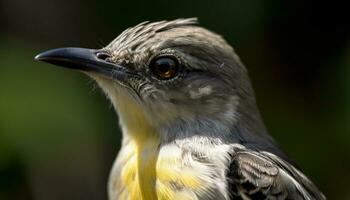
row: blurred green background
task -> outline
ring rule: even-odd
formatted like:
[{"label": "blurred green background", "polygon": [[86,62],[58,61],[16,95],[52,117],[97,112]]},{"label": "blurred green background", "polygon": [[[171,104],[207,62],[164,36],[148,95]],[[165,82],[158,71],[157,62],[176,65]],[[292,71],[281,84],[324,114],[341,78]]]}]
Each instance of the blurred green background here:
[{"label": "blurred green background", "polygon": [[280,145],[304,170],[326,195],[330,199],[350,199],[349,183],[350,175],[350,26],[348,6],[340,1],[312,1],[298,0],[292,1],[230,0],[224,1],[194,0],[163,1],[69,0],[0,0],[0,196],[0,200],[17,199],[51,200],[60,199],[106,199],[106,184],[109,171],[119,147],[120,139],[117,118],[110,104],[93,82],[83,75],[76,72],[33,61],[33,57],[41,51],[56,47],[75,46],[99,48],[105,45],[126,28],[146,20],[169,20],[182,17],[199,17],[200,24],[223,35],[235,48],[248,68],[256,91],[259,106],[268,128]]}]

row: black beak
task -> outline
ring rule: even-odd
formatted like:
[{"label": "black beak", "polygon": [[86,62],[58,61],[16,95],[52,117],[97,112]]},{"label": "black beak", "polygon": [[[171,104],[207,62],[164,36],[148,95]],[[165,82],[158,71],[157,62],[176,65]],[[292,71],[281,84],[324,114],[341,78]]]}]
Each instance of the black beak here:
[{"label": "black beak", "polygon": [[124,67],[107,61],[105,60],[110,56],[105,52],[100,50],[80,48],[68,47],[70,48],[60,48],[46,51],[37,55],[35,58],[35,60],[43,61],[52,64],[68,68],[89,72],[94,72],[105,75],[109,77],[114,77],[118,79],[126,78],[125,76],[129,74]]}]

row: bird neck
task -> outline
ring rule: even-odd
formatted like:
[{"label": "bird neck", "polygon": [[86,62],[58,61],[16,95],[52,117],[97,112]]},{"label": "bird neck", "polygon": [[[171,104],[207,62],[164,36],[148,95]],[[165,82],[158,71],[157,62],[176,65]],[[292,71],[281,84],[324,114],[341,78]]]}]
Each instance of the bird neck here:
[{"label": "bird neck", "polygon": [[156,178],[156,163],[158,155],[158,147],[160,143],[159,133],[148,121],[143,110],[137,102],[128,95],[120,92],[115,99],[111,99],[117,111],[123,134],[124,140],[128,139],[127,146],[130,150],[130,160],[127,165],[123,166],[121,176],[123,183],[134,196],[130,199],[136,199],[149,200],[156,199],[156,192],[154,189]]}]

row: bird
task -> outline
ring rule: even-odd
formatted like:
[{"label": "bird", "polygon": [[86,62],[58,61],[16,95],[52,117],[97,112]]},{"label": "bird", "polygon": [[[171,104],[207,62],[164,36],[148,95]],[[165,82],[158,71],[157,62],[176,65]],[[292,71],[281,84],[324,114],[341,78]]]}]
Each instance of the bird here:
[{"label": "bird", "polygon": [[92,78],[104,92],[116,111],[122,133],[121,146],[111,170],[107,187],[109,200],[267,200],[297,199],[304,200],[322,200],[327,199],[317,187],[283,151],[268,132],[265,126],[256,103],[254,91],[246,68],[231,45],[221,36],[199,25],[197,18],[181,18],[176,20],[152,22],[147,21],[127,29],[106,46],[99,49],[92,49],[72,47],[51,49],[39,54],[34,59],[82,72]]}]

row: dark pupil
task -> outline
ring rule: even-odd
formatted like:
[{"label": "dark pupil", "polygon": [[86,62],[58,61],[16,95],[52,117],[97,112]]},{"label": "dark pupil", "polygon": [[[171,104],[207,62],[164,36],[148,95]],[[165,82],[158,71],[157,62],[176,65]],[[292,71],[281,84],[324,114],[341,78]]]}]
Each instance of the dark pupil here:
[{"label": "dark pupil", "polygon": [[167,71],[171,70],[171,68],[175,66],[175,64],[173,60],[169,58],[162,58],[158,60],[157,60],[156,64],[159,71],[163,73],[167,72]]},{"label": "dark pupil", "polygon": [[177,63],[171,58],[161,58],[157,60],[156,61],[154,66],[155,68],[155,72],[160,76],[164,78],[170,78],[175,75],[176,71]]},{"label": "dark pupil", "polygon": [[171,69],[171,66],[172,64],[168,62],[163,62],[165,63],[159,63],[158,69],[161,73],[165,73]]}]

